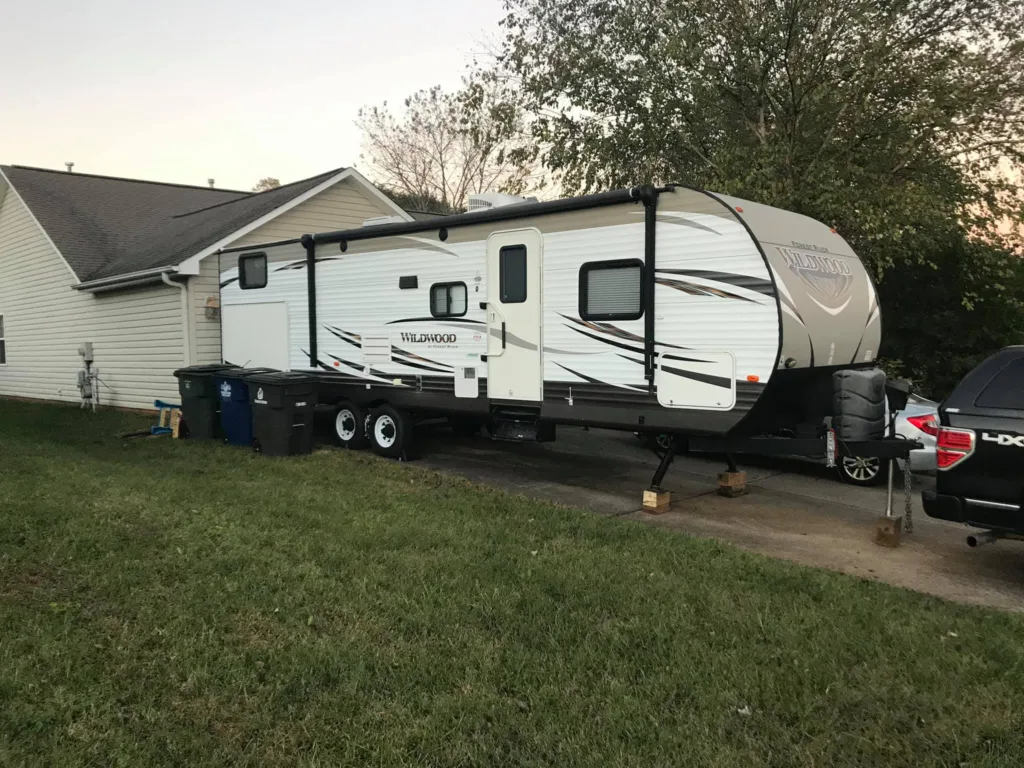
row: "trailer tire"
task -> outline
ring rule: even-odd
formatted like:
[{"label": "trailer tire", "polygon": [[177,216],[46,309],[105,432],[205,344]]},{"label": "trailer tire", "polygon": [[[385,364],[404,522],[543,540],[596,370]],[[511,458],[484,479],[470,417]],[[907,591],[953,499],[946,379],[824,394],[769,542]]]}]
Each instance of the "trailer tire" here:
[{"label": "trailer tire", "polygon": [[366,416],[362,409],[349,401],[341,401],[338,405],[335,415],[335,432],[339,445],[351,449],[360,449],[366,446],[367,442],[366,429]]},{"label": "trailer tire", "polygon": [[412,443],[413,433],[412,423],[406,414],[387,404],[372,409],[367,420],[368,426],[367,431],[370,444],[373,451],[379,455],[390,458],[399,458],[406,453]]}]

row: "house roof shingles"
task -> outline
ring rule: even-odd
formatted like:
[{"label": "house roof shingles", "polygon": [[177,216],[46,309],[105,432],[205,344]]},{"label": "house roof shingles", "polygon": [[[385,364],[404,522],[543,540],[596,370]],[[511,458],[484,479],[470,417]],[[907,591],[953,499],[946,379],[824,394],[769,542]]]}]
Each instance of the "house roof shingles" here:
[{"label": "house roof shingles", "polygon": [[46,231],[82,283],[166,266],[172,267],[317,186],[345,169],[337,169],[259,194],[221,189],[125,179],[18,166],[0,166],[7,178]]}]

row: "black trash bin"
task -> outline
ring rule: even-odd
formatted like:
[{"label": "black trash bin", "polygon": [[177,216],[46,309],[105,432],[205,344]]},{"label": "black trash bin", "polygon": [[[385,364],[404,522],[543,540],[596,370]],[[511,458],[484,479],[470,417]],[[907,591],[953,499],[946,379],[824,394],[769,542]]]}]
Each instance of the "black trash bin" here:
[{"label": "black trash bin", "polygon": [[317,400],[316,380],[312,375],[295,372],[263,372],[244,375],[248,385],[250,402],[252,406],[253,444],[256,450],[266,455],[275,456],[306,454],[312,452],[313,442],[314,413]]},{"label": "black trash bin", "polygon": [[220,400],[216,385],[215,376],[234,369],[236,367],[228,364],[209,364],[188,366],[174,371],[174,375],[178,378],[183,418],[187,427],[188,437],[198,439],[208,439],[220,437]]}]

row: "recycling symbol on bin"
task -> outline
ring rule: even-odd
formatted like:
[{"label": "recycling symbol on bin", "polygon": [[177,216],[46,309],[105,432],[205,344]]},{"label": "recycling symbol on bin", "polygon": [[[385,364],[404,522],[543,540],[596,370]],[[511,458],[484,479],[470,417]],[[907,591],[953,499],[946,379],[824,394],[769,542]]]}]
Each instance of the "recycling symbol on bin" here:
[{"label": "recycling symbol on bin", "polygon": [[261,386],[257,391],[257,399],[259,400],[263,400],[264,396],[263,390]]},{"label": "recycling symbol on bin", "polygon": [[230,384],[226,381],[221,384],[220,392],[222,399],[230,399],[232,390]]}]

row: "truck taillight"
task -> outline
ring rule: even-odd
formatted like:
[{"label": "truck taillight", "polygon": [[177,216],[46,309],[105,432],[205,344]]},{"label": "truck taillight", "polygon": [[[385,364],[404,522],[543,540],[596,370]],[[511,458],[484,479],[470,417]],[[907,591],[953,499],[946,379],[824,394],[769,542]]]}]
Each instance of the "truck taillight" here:
[{"label": "truck taillight", "polygon": [[948,470],[968,457],[974,452],[975,444],[975,434],[972,430],[947,427],[939,427],[937,434],[937,469],[942,470]]},{"label": "truck taillight", "polygon": [[931,436],[937,436],[939,427],[937,417],[933,414],[927,414],[925,415],[908,417],[907,421],[920,431]]}]

